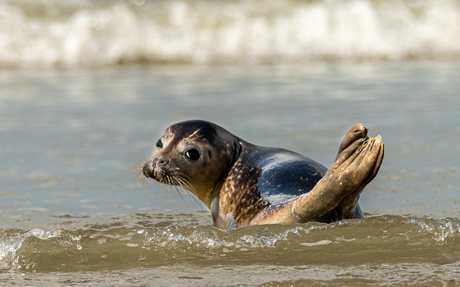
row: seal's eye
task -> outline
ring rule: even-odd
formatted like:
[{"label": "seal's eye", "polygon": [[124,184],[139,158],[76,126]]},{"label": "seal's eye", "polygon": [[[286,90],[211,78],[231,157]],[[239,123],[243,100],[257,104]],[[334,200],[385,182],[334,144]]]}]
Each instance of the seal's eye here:
[{"label": "seal's eye", "polygon": [[198,160],[200,157],[200,153],[195,149],[191,149],[185,152],[185,156],[191,160],[194,161]]},{"label": "seal's eye", "polygon": [[161,139],[159,139],[156,144],[156,147],[161,148],[163,147],[163,143],[162,143]]}]

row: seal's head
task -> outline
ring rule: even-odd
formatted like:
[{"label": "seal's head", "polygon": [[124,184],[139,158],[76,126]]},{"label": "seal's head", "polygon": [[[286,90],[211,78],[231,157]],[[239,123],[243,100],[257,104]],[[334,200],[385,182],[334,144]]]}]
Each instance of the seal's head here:
[{"label": "seal's head", "polygon": [[155,179],[156,181],[170,185],[182,186],[194,194],[210,208],[211,203],[218,191],[226,174],[231,167],[239,152],[239,139],[228,131],[210,122],[196,120],[178,123],[167,128],[161,138],[157,141],[154,149],[152,158],[142,166],[142,173],[145,177]]}]

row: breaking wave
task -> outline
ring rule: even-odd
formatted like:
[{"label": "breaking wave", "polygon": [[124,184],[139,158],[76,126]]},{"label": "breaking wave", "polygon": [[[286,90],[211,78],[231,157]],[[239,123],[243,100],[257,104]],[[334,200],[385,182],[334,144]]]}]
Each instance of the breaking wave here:
[{"label": "breaking wave", "polygon": [[460,220],[451,218],[439,219],[428,219],[391,216],[379,216],[360,220],[347,220],[330,224],[309,223],[305,224],[255,226],[230,230],[223,230],[210,226],[180,226],[151,227],[143,226],[143,220],[139,221],[136,227],[116,227],[110,228],[94,226],[86,229],[72,230],[59,229],[47,231],[39,229],[28,230],[10,229],[0,231],[0,269],[47,272],[56,271],[97,271],[123,269],[135,266],[155,266],[187,263],[196,266],[221,263],[224,256],[226,264],[243,265],[255,262],[290,266],[310,264],[360,264],[394,262],[431,262],[436,264],[458,262],[460,258],[457,248],[460,238]]},{"label": "breaking wave", "polygon": [[384,0],[380,1],[364,0],[299,1],[279,0],[236,1],[192,0],[164,1],[130,0],[117,1],[101,0],[95,1],[8,0],[0,2],[0,67],[87,67],[115,65],[130,63],[247,64],[298,63],[314,61],[351,60],[460,59],[460,2],[456,0]]}]

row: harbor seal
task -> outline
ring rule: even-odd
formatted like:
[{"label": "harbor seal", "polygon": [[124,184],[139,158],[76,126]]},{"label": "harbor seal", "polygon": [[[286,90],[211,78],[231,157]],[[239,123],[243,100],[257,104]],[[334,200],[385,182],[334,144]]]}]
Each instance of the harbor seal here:
[{"label": "harbor seal", "polygon": [[368,130],[361,124],[354,125],[346,134],[339,148],[335,162],[329,169],[309,158],[289,150],[258,146],[245,141],[219,126],[210,122],[198,120],[177,123],[166,129],[163,135],[157,142],[150,160],[137,165],[138,180],[153,179],[161,183],[183,187],[204,203],[211,211],[213,221],[216,226],[224,229],[250,225],[284,223],[299,223],[311,221],[325,222],[329,223],[338,220],[363,217],[358,202],[360,194],[368,183],[377,175],[384,156],[384,147],[380,136],[369,138],[367,134]]}]

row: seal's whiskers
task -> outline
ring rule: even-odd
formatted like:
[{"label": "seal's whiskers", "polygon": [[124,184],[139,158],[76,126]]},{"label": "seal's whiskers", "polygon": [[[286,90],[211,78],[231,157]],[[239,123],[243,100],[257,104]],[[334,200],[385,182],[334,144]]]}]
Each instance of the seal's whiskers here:
[{"label": "seal's whiskers", "polygon": [[202,209],[201,202],[197,200],[195,193],[196,193],[194,188],[185,177],[186,176],[181,174],[177,174],[173,177],[170,177],[169,180],[170,180],[168,184],[173,185],[183,200],[185,205],[186,205],[186,203],[178,187],[180,187],[184,189],[195,201]]},{"label": "seal's whiskers", "polygon": [[145,188],[145,181],[147,177],[144,175],[143,171],[143,167],[146,161],[148,161],[143,158],[142,157],[143,162],[135,164],[134,166],[134,170],[130,172],[133,173],[137,173],[137,175],[135,179],[138,183],[139,186],[142,182],[142,184]]},{"label": "seal's whiskers", "polygon": [[201,135],[197,135],[197,134],[202,128],[202,127],[198,129],[190,135],[185,139],[188,142],[190,142],[195,140],[203,136]]}]

